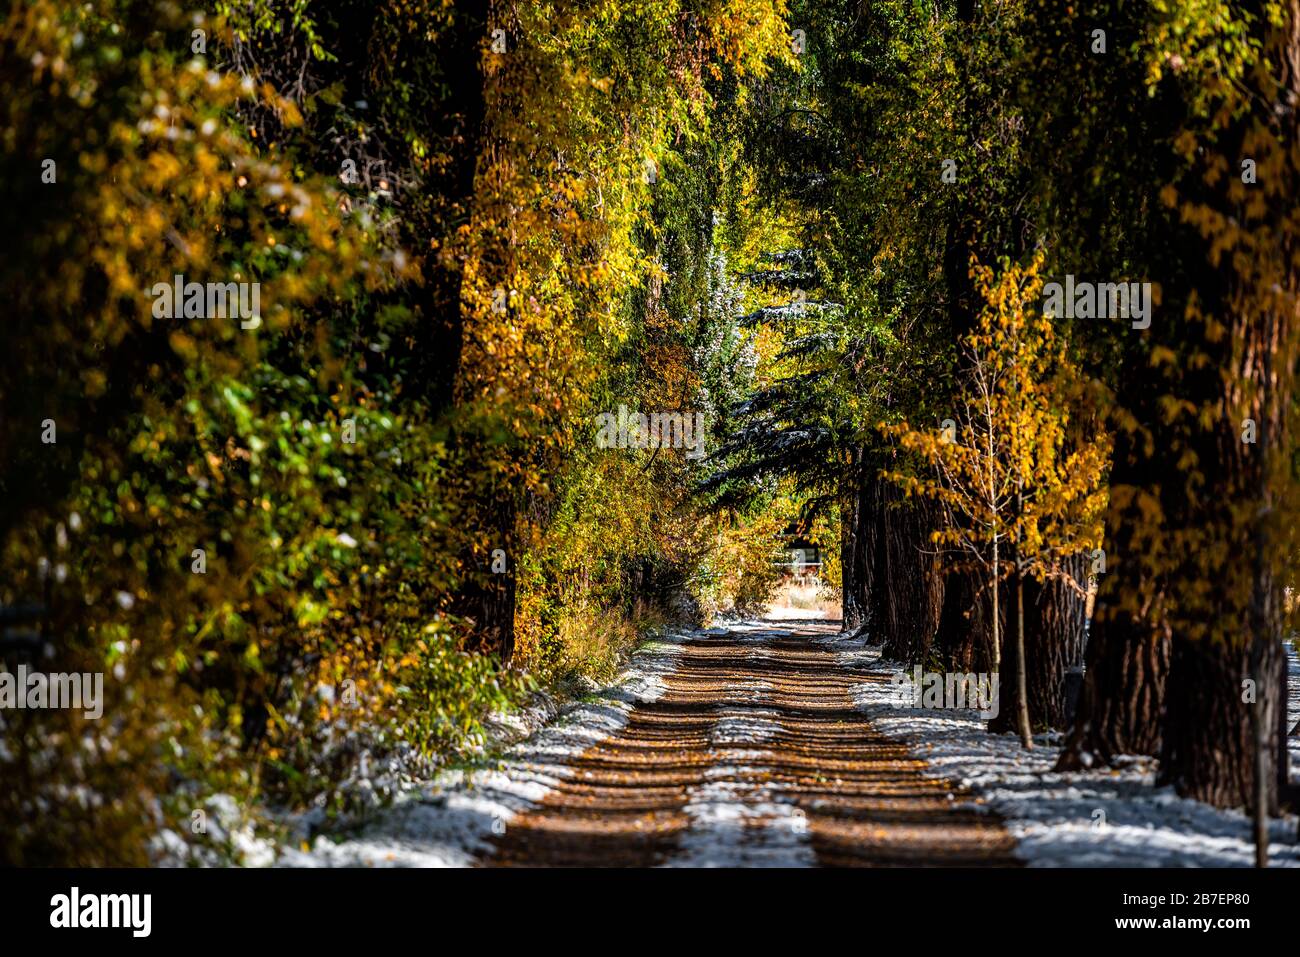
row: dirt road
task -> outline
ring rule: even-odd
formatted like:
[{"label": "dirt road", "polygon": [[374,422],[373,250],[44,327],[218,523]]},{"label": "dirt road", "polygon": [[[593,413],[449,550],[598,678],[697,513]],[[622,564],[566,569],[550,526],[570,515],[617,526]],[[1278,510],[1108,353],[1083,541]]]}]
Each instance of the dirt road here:
[{"label": "dirt road", "polygon": [[883,676],[856,672],[836,653],[831,624],[806,621],[752,623],[692,636],[681,644],[676,668],[662,678],[664,689],[655,700],[635,703],[623,728],[572,758],[570,771],[537,803],[500,826],[480,864],[538,866],[771,866],[1014,865],[1013,842],[994,816],[957,806],[962,792],[922,775],[923,765],[902,746],[881,736],[853,706],[850,689],[864,680],[884,681]]}]

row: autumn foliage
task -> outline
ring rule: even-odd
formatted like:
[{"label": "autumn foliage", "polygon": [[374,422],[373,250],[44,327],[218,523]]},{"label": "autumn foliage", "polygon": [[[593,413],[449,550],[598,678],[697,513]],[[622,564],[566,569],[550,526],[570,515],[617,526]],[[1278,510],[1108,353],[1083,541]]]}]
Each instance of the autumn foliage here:
[{"label": "autumn foliage", "polygon": [[[145,863],[180,846],[191,861],[241,860],[231,832],[219,839],[190,829],[195,810],[271,803],[347,817],[386,799],[405,780],[481,742],[483,717],[576,676],[609,679],[641,628],[671,619],[691,622],[728,597],[702,568],[730,519],[702,520],[688,503],[691,477],[680,452],[620,458],[594,449],[594,416],[621,400],[669,409],[699,402],[679,324],[652,301],[665,284],[655,262],[673,216],[701,214],[662,192],[680,153],[707,136],[714,113],[786,48],[780,3],[530,5],[499,11],[471,3],[215,3],[188,9],[129,0],[70,3],[34,0],[14,5],[3,22],[3,178],[16,189],[4,228],[27,239],[0,266],[14,347],[0,361],[1,604],[20,616],[4,654],[53,670],[107,672],[105,716],[95,724],[72,712],[5,712],[0,747],[5,767],[3,856],[10,863]],[[179,274],[186,282],[259,283],[260,322],[155,313],[150,290]],[[660,359],[643,367],[623,345],[642,336],[661,338]]]}]

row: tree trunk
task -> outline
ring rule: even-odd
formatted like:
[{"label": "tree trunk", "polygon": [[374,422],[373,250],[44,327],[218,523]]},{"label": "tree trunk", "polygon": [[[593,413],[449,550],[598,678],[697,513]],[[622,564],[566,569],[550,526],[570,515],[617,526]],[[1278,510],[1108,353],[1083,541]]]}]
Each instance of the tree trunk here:
[{"label": "tree trunk", "polygon": [[887,546],[889,519],[886,510],[886,484],[873,469],[863,478],[863,494],[859,508],[863,540],[861,545],[865,563],[871,570],[872,586],[866,592],[866,606],[865,615],[868,636],[871,644],[881,644],[887,640],[890,596],[889,592],[891,581]]},{"label": "tree trunk", "polygon": [[[1189,176],[1190,199],[1222,216],[1231,229],[1206,229],[1193,292],[1203,311],[1222,322],[1222,334],[1205,333],[1207,361],[1218,374],[1207,381],[1199,402],[1217,412],[1212,427],[1200,433],[1197,525],[1204,553],[1179,578],[1187,590],[1178,596],[1209,620],[1208,639],[1180,641],[1175,651],[1160,777],[1183,794],[1219,806],[1253,807],[1257,816],[1258,860],[1266,861],[1267,837],[1262,815],[1278,813],[1280,779],[1288,761],[1280,711],[1285,705],[1285,638],[1287,621],[1282,587],[1290,568],[1286,506],[1296,484],[1292,419],[1300,290],[1293,185],[1300,168],[1294,145],[1300,136],[1300,0],[1289,0],[1280,30],[1259,19],[1262,68],[1250,74],[1249,109],[1234,117],[1215,144],[1226,155],[1252,156],[1273,172],[1248,188],[1218,175],[1218,167],[1207,157]],[[1233,255],[1221,255],[1226,237]]]},{"label": "tree trunk", "polygon": [[513,655],[515,641],[514,622],[516,583],[512,564],[509,572],[502,574],[489,574],[482,576],[483,580],[468,584],[457,597],[458,612],[471,622],[471,630],[465,644],[466,649],[484,654],[496,655],[503,664],[509,664]]},{"label": "tree trunk", "polygon": [[[993,658],[993,673],[999,675],[999,696],[997,714],[991,721],[996,721],[1006,711],[1001,706],[1002,685],[1001,676],[1001,645],[1003,630],[1000,611],[1002,606],[999,597],[1001,586],[997,538],[995,534],[992,553],[993,558],[990,588],[992,606],[991,623],[991,654]],[[992,730],[992,722],[989,729]]]},{"label": "tree trunk", "polygon": [[[1285,656],[1280,641],[1270,641],[1254,648],[1231,647],[1223,642],[1181,640],[1174,643],[1170,684],[1188,691],[1170,694],[1159,783],[1174,785],[1180,794],[1220,807],[1256,807],[1255,736],[1253,716],[1257,714],[1265,739],[1267,769],[1258,782],[1269,815],[1278,811],[1278,778],[1273,772],[1273,754],[1286,747],[1275,710],[1279,702],[1278,688],[1285,679]],[[1252,678],[1251,655],[1258,656],[1259,678]],[[1257,681],[1252,695],[1242,683],[1248,679]]]},{"label": "tree trunk", "polygon": [[1028,703],[1027,680],[1024,599],[1024,580],[1022,576],[1018,576],[1016,584],[1017,612],[1016,673],[1016,692],[1018,701],[1016,709],[1018,729],[1022,745],[1026,750],[1033,747]]},{"label": "tree trunk", "polygon": [[[1048,580],[1042,584],[1030,579],[1024,582],[1027,699],[1030,728],[1035,731],[1054,729],[1065,730],[1067,726],[1066,674],[1083,664],[1086,624],[1086,600],[1079,592],[1060,580]],[[1001,713],[990,725],[990,730],[1001,732],[1016,730],[1011,718],[1019,711],[1020,697],[1017,686],[1011,686],[1003,692]],[[1066,568],[1079,581],[1087,564],[1084,555],[1069,559]],[[1018,670],[1018,649],[1008,642],[1005,666]]]},{"label": "tree trunk", "polygon": [[957,564],[953,563],[945,570],[943,599],[935,646],[939,668],[957,672],[992,672],[993,668],[991,625],[992,600],[977,568]]},{"label": "tree trunk", "polygon": [[873,503],[870,484],[878,480],[869,474],[868,455],[865,449],[860,448],[854,452],[853,466],[849,478],[845,480],[841,503],[842,631],[855,634],[870,627],[870,599],[873,565],[868,549],[870,541],[868,527],[872,517],[870,511]]},{"label": "tree trunk", "polygon": [[875,607],[883,613],[879,622],[883,639],[882,655],[909,664],[925,664],[937,630],[942,607],[943,583],[939,557],[929,539],[939,517],[937,508],[929,500],[905,498],[891,483],[883,483],[881,512],[884,520],[883,548],[885,573],[874,590],[879,600]]},{"label": "tree trunk", "polygon": [[1160,752],[1161,724],[1169,669],[1170,643],[1167,631],[1156,629],[1136,616],[1123,613],[1110,614],[1099,602],[1085,654],[1086,672],[1075,721],[1065,748],[1057,764],[1057,770],[1077,770],[1107,763],[1116,756],[1125,754],[1154,755]]},{"label": "tree trunk", "polygon": [[[494,531],[488,556],[476,555],[466,563],[473,570],[454,597],[453,608],[456,615],[466,620],[469,628],[464,645],[469,650],[495,655],[507,666],[512,660],[515,642],[516,573],[515,512],[504,496],[486,504],[487,517]],[[493,562],[504,559],[503,570],[494,570]],[[498,548],[505,556],[492,555]]]}]

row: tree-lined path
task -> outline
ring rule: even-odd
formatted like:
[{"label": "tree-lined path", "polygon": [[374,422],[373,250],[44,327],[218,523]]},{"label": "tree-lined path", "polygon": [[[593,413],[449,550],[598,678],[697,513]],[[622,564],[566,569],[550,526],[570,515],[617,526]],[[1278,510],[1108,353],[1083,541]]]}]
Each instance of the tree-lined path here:
[{"label": "tree-lined path", "polygon": [[[15,194],[0,209],[11,247],[0,268],[10,346],[0,354],[0,865],[26,866],[259,865],[272,862],[587,864],[1298,863],[1300,721],[1287,669],[1300,629],[1300,0],[1104,0],[1065,7],[1056,0],[626,0],[487,3],[482,0],[16,0],[0,23],[0,177]],[[894,710],[881,683],[916,669],[947,682],[980,674],[1001,695],[991,720],[946,703]],[[683,636],[637,689],[618,677],[667,635]]]}]

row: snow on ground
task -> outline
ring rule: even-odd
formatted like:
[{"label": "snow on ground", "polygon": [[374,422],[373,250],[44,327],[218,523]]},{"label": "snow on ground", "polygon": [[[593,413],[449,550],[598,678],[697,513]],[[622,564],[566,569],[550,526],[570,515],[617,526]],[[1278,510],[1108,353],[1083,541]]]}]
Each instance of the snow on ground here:
[{"label": "snow on ground", "polygon": [[804,608],[785,605],[775,605],[767,609],[764,615],[765,620],[774,621],[803,620],[829,620],[832,616],[826,610],[819,608]]},{"label": "snow on ground", "polygon": [[[761,704],[776,692],[770,682],[760,676],[743,676],[731,680],[716,710],[718,719],[709,730],[709,765],[702,784],[691,787],[684,810],[692,822],[666,867],[809,867],[816,863],[805,815],[789,798],[783,798],[780,785],[772,780],[771,767],[775,754],[767,745],[781,735],[780,713]],[[729,628],[731,635],[745,641],[748,659],[761,661],[771,654],[761,643],[784,634],[750,621]]]},{"label": "snow on ground", "polygon": [[647,643],[635,653],[619,682],[562,711],[559,719],[507,751],[496,768],[445,771],[430,782],[399,798],[392,808],[354,836],[337,843],[321,835],[309,851],[283,850],[278,864],[293,867],[346,866],[468,866],[490,849],[490,836],[503,833],[515,815],[539,803],[562,780],[574,773],[569,763],[588,748],[622,730],[634,705],[654,701],[663,694],[663,675],[675,669],[679,646],[686,636],[666,635]]},{"label": "snow on ground", "polygon": [[[864,682],[854,689],[855,703],[885,735],[909,744],[914,754],[928,763],[929,776],[958,783],[972,791],[977,806],[1000,813],[1010,833],[1018,839],[1017,855],[1032,866],[1252,866],[1254,851],[1250,820],[1242,811],[1222,811],[1176,795],[1171,787],[1155,788],[1151,759],[1133,757],[1117,769],[1098,769],[1077,773],[1052,772],[1060,747],[1060,735],[1037,735],[1033,751],[1023,751],[1015,734],[989,735],[975,710],[897,708],[890,683]],[[908,668],[884,660],[859,639],[818,639],[838,648],[841,664],[888,677]],[[1271,864],[1300,867],[1296,817],[1272,822]],[[1300,671],[1293,656],[1291,675],[1293,711]]]}]

